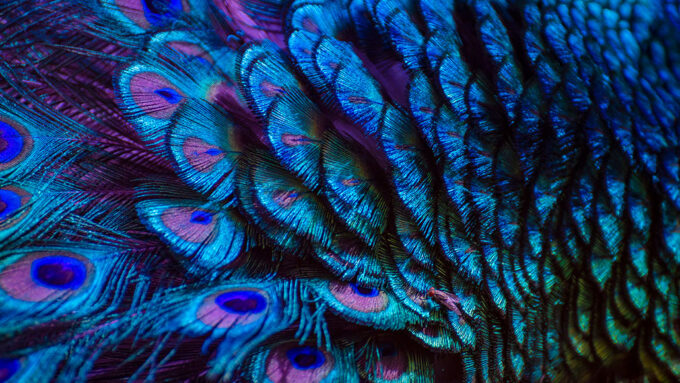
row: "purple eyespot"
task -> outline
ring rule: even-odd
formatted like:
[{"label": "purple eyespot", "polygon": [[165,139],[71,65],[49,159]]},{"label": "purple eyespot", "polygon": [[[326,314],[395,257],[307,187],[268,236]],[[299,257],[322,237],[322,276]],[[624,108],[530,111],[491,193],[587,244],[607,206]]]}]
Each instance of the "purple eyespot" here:
[{"label": "purple eyespot", "polygon": [[31,264],[31,274],[33,279],[39,284],[51,289],[64,290],[70,289],[73,290],[77,289],[84,284],[87,274],[86,266],[80,261],[71,257],[59,255],[55,255],[37,259]]},{"label": "purple eyespot", "polygon": [[286,355],[294,367],[299,370],[309,370],[318,368],[324,364],[325,360],[324,354],[319,350],[313,347],[307,346],[301,346],[292,348],[286,351]]},{"label": "purple eyespot", "polygon": [[208,244],[215,240],[215,230],[218,220],[214,219],[216,213],[194,207],[183,206],[177,207],[169,207],[163,211],[160,218],[165,228],[169,229],[172,234],[177,236],[183,240],[193,243],[199,243]]},{"label": "purple eyespot", "polygon": [[285,133],[281,135],[281,142],[288,146],[292,146],[307,145],[313,143],[312,139],[306,136],[302,135],[297,135]]},{"label": "purple eyespot", "polygon": [[339,303],[350,309],[365,313],[372,312],[382,312],[388,307],[389,299],[385,293],[379,290],[371,288],[360,287],[355,284],[349,283],[331,282],[329,285],[330,292]]},{"label": "purple eyespot", "polygon": [[196,171],[206,173],[212,171],[214,166],[225,157],[226,153],[219,147],[212,145],[197,137],[187,137],[182,144],[182,152],[189,165]]},{"label": "purple eyespot", "polygon": [[243,290],[241,291],[231,291],[218,295],[215,299],[215,303],[224,310],[231,313],[240,314],[256,314],[265,310],[267,306],[267,300],[260,294],[255,291],[249,290]]},{"label": "purple eyespot", "polygon": [[281,190],[275,190],[272,196],[275,202],[280,206],[284,208],[289,208],[296,201],[302,196],[298,191],[291,190],[287,191]]},{"label": "purple eyespot", "polygon": [[170,119],[181,104],[185,97],[181,90],[168,79],[155,72],[148,71],[136,73],[129,79],[129,93],[135,105],[147,115],[154,118],[161,119]]},{"label": "purple eyespot", "polygon": [[94,265],[86,258],[78,254],[66,251],[38,251],[26,254],[17,260],[5,266],[0,272],[0,289],[11,298],[27,302],[44,302],[70,298],[85,291],[96,272]]}]

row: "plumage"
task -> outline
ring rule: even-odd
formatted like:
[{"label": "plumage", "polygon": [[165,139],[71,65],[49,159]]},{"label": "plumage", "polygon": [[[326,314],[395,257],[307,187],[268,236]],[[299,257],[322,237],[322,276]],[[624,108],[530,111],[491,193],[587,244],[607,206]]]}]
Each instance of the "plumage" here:
[{"label": "plumage", "polygon": [[527,0],[8,0],[0,4],[0,382],[155,381],[285,382],[677,381],[680,377],[680,10],[677,0],[581,1]]}]

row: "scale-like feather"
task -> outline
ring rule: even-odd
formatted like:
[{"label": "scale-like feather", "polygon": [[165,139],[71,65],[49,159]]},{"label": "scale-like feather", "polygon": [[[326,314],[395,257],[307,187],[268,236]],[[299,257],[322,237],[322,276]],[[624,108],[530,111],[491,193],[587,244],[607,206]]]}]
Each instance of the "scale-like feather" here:
[{"label": "scale-like feather", "polygon": [[605,2],[599,1],[263,0],[88,0],[42,1],[9,0],[0,4],[0,294],[0,380],[16,381],[246,381],[250,382],[421,381],[677,381],[680,371],[679,289],[680,197],[678,154],[680,96],[679,9],[677,0]]}]

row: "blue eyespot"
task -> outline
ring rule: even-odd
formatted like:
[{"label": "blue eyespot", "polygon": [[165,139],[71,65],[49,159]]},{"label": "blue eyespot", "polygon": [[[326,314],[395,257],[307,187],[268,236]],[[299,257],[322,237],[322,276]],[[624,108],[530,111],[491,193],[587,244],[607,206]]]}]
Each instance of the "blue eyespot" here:
[{"label": "blue eyespot", "polygon": [[374,297],[378,295],[380,291],[374,288],[370,288],[359,286],[353,283],[349,283],[353,291],[357,294],[361,296],[368,297]]},{"label": "blue eyespot", "polygon": [[326,359],[322,352],[315,348],[309,346],[293,347],[286,352],[286,355],[296,369],[303,370],[315,369],[323,365]]},{"label": "blue eyespot", "polygon": [[54,256],[49,256],[37,259],[31,264],[31,276],[37,283],[51,289],[65,290],[70,289],[75,290],[84,284],[87,274],[86,266],[80,260],[65,256],[56,255]]},{"label": "blue eyespot", "polygon": [[14,127],[4,122],[0,121],[0,163],[7,163],[13,160],[20,155],[24,147],[24,138]]},{"label": "blue eyespot", "polygon": [[0,222],[6,219],[14,213],[21,208],[22,204],[21,200],[22,196],[13,191],[4,189],[0,189]]},{"label": "blue eyespot", "polygon": [[194,211],[191,215],[190,222],[203,225],[207,225],[211,223],[213,219],[213,214],[210,213],[205,211],[199,211]]},{"label": "blue eyespot", "polygon": [[211,65],[211,63],[207,60],[204,58],[199,56],[195,56],[196,60],[206,67],[210,67]]},{"label": "blue eyespot", "polygon": [[175,16],[182,12],[182,0],[142,0],[141,2],[144,10],[144,14],[148,22],[153,25],[157,26],[162,23],[164,19],[177,17]]},{"label": "blue eyespot", "polygon": [[212,156],[216,156],[221,154],[224,152],[220,150],[215,148],[211,148],[204,152],[207,154]]},{"label": "blue eyespot", "polygon": [[176,104],[180,102],[183,98],[177,91],[171,88],[163,88],[153,91],[157,94],[165,99],[168,103],[172,104]]},{"label": "blue eyespot", "polygon": [[215,303],[227,312],[238,314],[256,314],[265,310],[267,306],[267,301],[263,296],[255,291],[247,290],[243,290],[239,291],[231,291],[221,294],[215,298]]},{"label": "blue eyespot", "polygon": [[20,364],[18,360],[14,359],[4,359],[0,358],[0,382],[5,382],[9,380],[20,368]]}]

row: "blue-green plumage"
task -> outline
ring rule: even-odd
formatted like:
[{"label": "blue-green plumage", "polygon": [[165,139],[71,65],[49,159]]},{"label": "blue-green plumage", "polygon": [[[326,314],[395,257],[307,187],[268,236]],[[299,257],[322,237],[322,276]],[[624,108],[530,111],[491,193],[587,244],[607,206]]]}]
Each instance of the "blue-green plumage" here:
[{"label": "blue-green plumage", "polygon": [[408,0],[11,0],[0,6],[0,296],[0,382],[101,380],[302,382],[597,381],[676,381],[680,376],[680,154],[680,8],[675,0],[570,1]]}]

